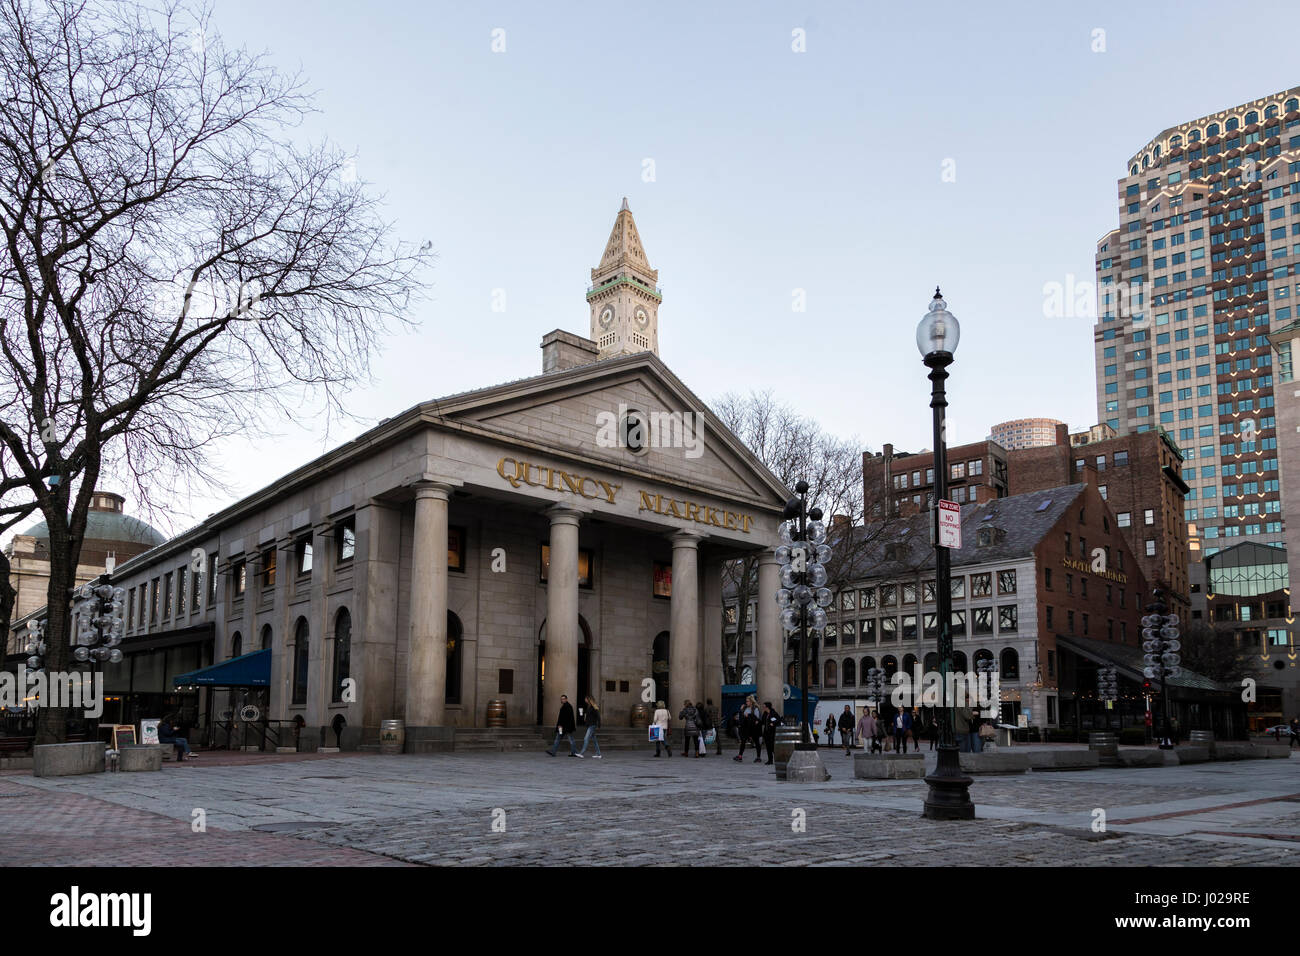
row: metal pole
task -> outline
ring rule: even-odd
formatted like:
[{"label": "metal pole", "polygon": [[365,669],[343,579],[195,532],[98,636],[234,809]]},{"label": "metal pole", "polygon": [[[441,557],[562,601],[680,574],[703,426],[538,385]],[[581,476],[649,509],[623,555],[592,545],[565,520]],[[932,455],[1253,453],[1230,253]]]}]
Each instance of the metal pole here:
[{"label": "metal pole", "polygon": [[[801,608],[800,665],[801,699],[800,706],[801,740],[804,745],[811,744],[811,738],[807,722],[807,668],[809,657],[807,620],[808,606],[804,604]],[[811,547],[807,537],[806,493],[800,496],[799,531],[801,540],[804,546],[808,563],[812,561]],[[800,574],[800,583],[808,585],[808,574],[805,563],[805,571]]]},{"label": "metal pole", "polygon": [[949,820],[974,818],[974,808],[969,796],[970,778],[961,773],[955,734],[955,702],[949,692],[949,675],[953,670],[951,623],[951,574],[949,549],[940,545],[938,539],[939,501],[945,500],[948,488],[945,423],[947,403],[944,384],[947,377],[946,367],[953,360],[949,353],[933,353],[924,359],[931,372],[935,477],[935,499],[931,512],[935,551],[940,668],[942,703],[940,710],[940,740],[935,773],[925,778],[929,789],[923,812],[925,818]]}]

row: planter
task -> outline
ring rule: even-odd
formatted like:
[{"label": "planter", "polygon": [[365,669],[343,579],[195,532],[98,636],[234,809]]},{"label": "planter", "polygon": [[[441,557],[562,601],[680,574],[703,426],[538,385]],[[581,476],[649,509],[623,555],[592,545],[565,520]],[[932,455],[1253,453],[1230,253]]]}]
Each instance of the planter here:
[{"label": "planter", "polygon": [[105,772],[105,751],[108,745],[103,741],[89,741],[85,742],[38,745],[33,748],[33,776],[40,777],[74,775]]}]

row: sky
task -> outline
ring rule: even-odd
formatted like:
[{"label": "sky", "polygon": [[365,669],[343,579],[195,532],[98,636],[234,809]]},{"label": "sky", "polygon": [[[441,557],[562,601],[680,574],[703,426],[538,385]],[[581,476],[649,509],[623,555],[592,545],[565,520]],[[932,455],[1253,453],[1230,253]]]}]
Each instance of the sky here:
[{"label": "sky", "polygon": [[1091,317],[1045,318],[1045,284],[1093,281],[1096,240],[1118,223],[1116,184],[1130,156],[1167,126],[1300,84],[1286,31],[1259,33],[1260,24],[1291,22],[1293,6],[1263,0],[1238,24],[1220,3],[896,3],[720,0],[645,3],[336,2],[213,0],[214,23],[226,44],[265,52],[279,68],[305,74],[318,110],[302,135],[327,138],[355,156],[356,175],[382,196],[399,238],[434,247],[426,301],[411,313],[417,327],[389,337],[370,369],[374,384],[349,397],[355,420],[326,432],[320,417],[298,409],[270,434],[246,434],[214,448],[213,461],[227,492],[176,498],[173,514],[150,516],[164,532],[177,533],[391,415],[424,400],[540,373],[540,338],[554,328],[589,335],[585,290],[625,195],[663,290],[659,319],[660,358],[706,403],[729,391],[766,390],[864,449],[930,447],[929,387],[914,334],[937,284],[962,327],[949,385],[949,443],[979,441],[1000,420],[1044,415],[1083,429],[1097,422]]}]

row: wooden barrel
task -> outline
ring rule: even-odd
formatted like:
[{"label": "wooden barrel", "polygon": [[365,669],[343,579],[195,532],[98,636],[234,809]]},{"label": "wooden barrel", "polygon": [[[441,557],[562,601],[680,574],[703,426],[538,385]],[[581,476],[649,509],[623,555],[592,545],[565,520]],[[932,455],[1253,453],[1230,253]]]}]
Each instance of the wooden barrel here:
[{"label": "wooden barrel", "polygon": [[1214,733],[1212,731],[1198,730],[1190,731],[1189,738],[1189,743],[1194,746],[1202,746],[1208,749],[1211,758],[1216,756]]},{"label": "wooden barrel", "polygon": [[648,728],[651,717],[651,712],[649,706],[644,703],[637,703],[631,709],[629,726],[633,727]]},{"label": "wooden barrel", "polygon": [[772,756],[777,779],[785,781],[787,766],[790,756],[794,751],[795,745],[801,742],[801,734],[798,722],[796,722],[778,727],[775,736],[774,752]]},{"label": "wooden barrel", "polygon": [[505,700],[494,699],[488,702],[486,717],[486,726],[490,728],[494,728],[498,727],[503,728],[507,726],[507,706]]},{"label": "wooden barrel", "polygon": [[404,721],[399,719],[381,721],[380,729],[380,753],[385,754],[402,754],[404,749]]}]

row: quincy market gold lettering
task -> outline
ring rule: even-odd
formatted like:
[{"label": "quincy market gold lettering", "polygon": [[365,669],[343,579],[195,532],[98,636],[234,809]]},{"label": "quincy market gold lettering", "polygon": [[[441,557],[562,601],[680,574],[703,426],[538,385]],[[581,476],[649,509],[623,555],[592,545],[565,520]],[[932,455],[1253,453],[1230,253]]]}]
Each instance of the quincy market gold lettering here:
[{"label": "quincy market gold lettering", "polygon": [[[499,460],[497,467],[498,474],[515,488],[519,488],[521,484],[574,494],[590,499],[605,498],[611,505],[615,504],[615,496],[622,486],[584,476],[574,475],[562,470],[520,461],[507,457]],[[595,489],[589,492],[589,486]]]},{"label": "quincy market gold lettering", "polygon": [[740,530],[744,533],[749,533],[753,520],[752,516],[718,509],[683,500],[640,492],[638,512],[650,511],[656,514],[670,516],[730,530]]}]

